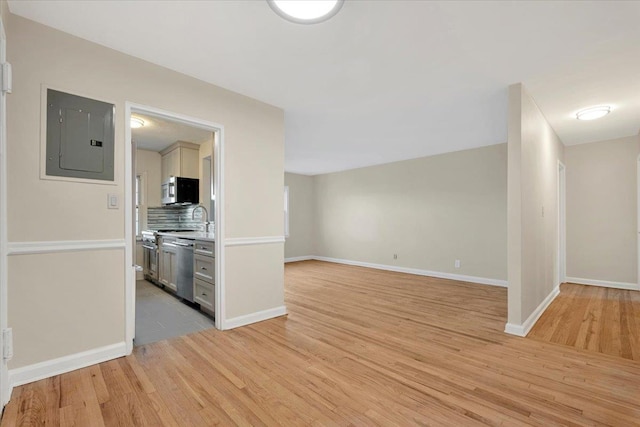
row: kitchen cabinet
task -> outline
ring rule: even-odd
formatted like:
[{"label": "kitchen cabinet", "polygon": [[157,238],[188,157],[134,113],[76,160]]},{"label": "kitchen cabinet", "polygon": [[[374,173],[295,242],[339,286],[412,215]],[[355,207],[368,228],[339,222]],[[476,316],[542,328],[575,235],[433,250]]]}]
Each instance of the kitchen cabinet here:
[{"label": "kitchen cabinet", "polygon": [[214,273],[215,269],[214,264],[214,258],[196,254],[194,256],[194,277],[199,279],[214,284]]},{"label": "kitchen cabinet", "polygon": [[214,242],[208,241],[196,240],[194,246],[194,301],[199,304],[203,311],[213,313],[215,309],[215,267]]},{"label": "kitchen cabinet", "polygon": [[179,141],[160,152],[161,156],[161,179],[164,183],[170,176],[193,178],[199,178],[199,146],[188,142]]},{"label": "kitchen cabinet", "polygon": [[163,183],[167,181],[169,177],[174,176],[180,176],[181,167],[180,166],[180,154],[179,150],[173,150],[161,156],[161,180]]},{"label": "kitchen cabinet", "polygon": [[173,243],[173,240],[166,240],[163,238],[160,245],[159,270],[158,281],[167,288],[173,291],[177,291],[177,279],[178,275],[177,260],[177,249]]},{"label": "kitchen cabinet", "polygon": [[206,241],[196,240],[194,247],[194,253],[200,255],[208,257],[214,257],[214,249],[215,245],[213,241]]},{"label": "kitchen cabinet", "polygon": [[215,312],[215,290],[214,286],[208,283],[198,279],[194,279],[194,302],[200,304],[201,308],[204,308],[211,312]]}]

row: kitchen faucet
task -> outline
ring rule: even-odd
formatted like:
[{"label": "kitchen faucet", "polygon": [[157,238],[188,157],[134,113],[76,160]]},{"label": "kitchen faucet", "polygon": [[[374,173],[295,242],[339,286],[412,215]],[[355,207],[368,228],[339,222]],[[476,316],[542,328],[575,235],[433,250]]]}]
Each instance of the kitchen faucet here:
[{"label": "kitchen faucet", "polygon": [[209,228],[210,228],[209,214],[205,206],[201,205],[197,205],[193,210],[192,213],[192,220],[196,219],[195,218],[195,213],[198,208],[200,208],[204,210],[205,216],[205,232],[208,233],[210,232]]}]

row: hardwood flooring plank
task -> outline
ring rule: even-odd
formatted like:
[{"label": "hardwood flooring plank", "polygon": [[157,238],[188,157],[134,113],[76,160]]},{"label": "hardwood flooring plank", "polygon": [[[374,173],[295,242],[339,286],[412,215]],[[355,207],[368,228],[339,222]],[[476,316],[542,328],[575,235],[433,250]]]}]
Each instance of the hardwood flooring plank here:
[{"label": "hardwood flooring plank", "polygon": [[60,377],[60,389],[61,425],[99,426],[104,426],[99,401],[93,383],[89,368],[84,368],[69,373]]}]

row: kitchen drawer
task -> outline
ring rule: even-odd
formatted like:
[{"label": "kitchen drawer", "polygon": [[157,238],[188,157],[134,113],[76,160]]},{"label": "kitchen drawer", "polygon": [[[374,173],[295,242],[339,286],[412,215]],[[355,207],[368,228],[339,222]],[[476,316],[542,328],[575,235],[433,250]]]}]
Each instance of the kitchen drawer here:
[{"label": "kitchen drawer", "polygon": [[214,255],[214,242],[206,241],[196,241],[194,247],[194,253],[206,256],[213,257]]},{"label": "kitchen drawer", "polygon": [[215,275],[215,258],[213,258],[197,254],[194,254],[194,277],[203,281],[213,284]]},{"label": "kitchen drawer", "polygon": [[198,279],[194,279],[194,301],[210,311],[214,313],[215,307],[215,286]]}]

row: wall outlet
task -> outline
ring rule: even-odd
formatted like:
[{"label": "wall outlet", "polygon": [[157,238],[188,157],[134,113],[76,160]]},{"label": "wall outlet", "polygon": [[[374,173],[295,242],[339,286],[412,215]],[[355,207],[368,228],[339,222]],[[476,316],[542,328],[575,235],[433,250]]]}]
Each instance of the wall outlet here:
[{"label": "wall outlet", "polygon": [[393,258],[394,260],[398,259],[398,255],[397,254],[393,254]]},{"label": "wall outlet", "polygon": [[455,260],[455,267],[456,269],[460,268],[461,263],[460,260]]},{"label": "wall outlet", "polygon": [[3,345],[3,360],[10,360],[13,356],[13,343],[12,328],[7,328],[2,331]]}]

